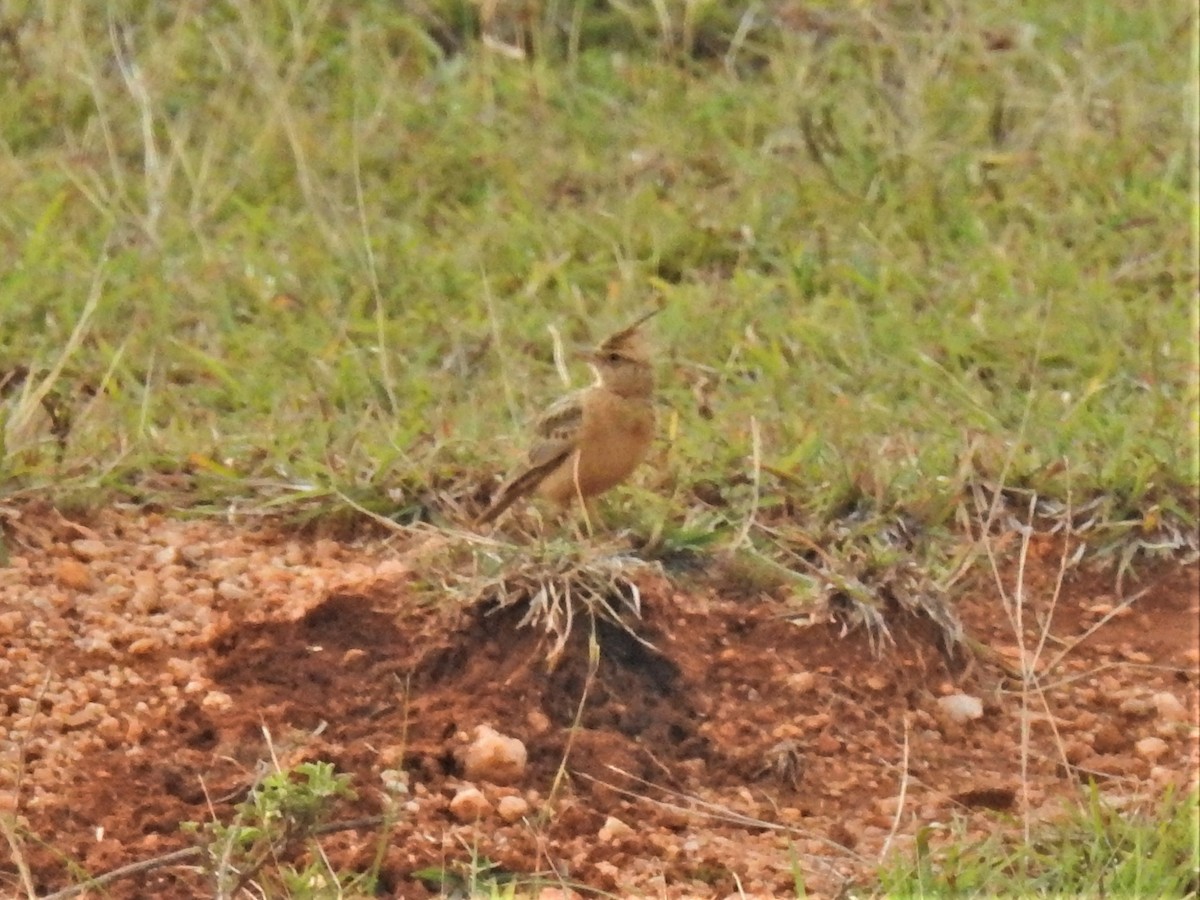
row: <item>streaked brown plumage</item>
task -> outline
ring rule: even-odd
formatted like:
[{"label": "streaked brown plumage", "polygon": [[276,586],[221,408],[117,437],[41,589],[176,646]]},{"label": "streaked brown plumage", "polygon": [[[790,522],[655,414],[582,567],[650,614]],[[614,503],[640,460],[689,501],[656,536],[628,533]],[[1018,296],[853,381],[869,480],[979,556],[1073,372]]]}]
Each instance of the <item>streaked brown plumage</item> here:
[{"label": "streaked brown plumage", "polygon": [[561,398],[545,410],[534,425],[536,438],[525,467],[501,486],[488,509],[479,518],[480,524],[490,523],[520,498],[535,492],[564,507],[577,498],[584,502],[622,482],[644,460],[653,440],[655,417],[653,406],[654,376],[649,354],[639,328],[657,309],[603,341],[587,358],[597,377],[594,385]]}]

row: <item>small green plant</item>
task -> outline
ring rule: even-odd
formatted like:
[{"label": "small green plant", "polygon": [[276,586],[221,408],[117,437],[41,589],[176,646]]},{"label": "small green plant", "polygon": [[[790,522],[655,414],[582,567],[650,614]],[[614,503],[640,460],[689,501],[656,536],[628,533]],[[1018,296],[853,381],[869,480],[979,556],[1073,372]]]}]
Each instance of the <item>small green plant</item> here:
[{"label": "small green plant", "polygon": [[184,823],[183,829],[198,835],[206,848],[207,866],[217,898],[232,898],[253,881],[273,882],[285,896],[296,897],[344,896],[345,876],[340,876],[324,866],[322,853],[315,853],[313,862],[300,869],[280,862],[317,835],[338,800],[354,798],[349,775],[335,773],[333,764],[325,762],[301,763],[290,770],[277,770],[264,777],[238,806],[231,822]]},{"label": "small green plant", "polygon": [[513,895],[514,885],[513,876],[504,872],[499,865],[473,852],[469,860],[442,866],[432,866],[414,872],[412,876],[440,894],[451,896],[471,896],[504,897]]},{"label": "small green plant", "polygon": [[512,872],[478,852],[478,847],[465,847],[469,855],[464,859],[418,870],[412,873],[412,877],[420,881],[430,890],[437,891],[440,896],[482,898],[490,900],[515,900],[521,898],[540,896],[543,888],[579,888],[581,885],[539,875]]}]

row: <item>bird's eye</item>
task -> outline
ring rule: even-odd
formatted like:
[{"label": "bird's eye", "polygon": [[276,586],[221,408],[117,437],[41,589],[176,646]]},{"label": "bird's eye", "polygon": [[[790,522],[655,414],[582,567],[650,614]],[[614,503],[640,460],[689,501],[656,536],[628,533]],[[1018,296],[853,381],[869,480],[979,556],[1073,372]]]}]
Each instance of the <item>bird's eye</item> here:
[{"label": "bird's eye", "polygon": [[606,356],[607,361],[611,363],[615,363],[619,362],[621,358],[619,354],[615,352],[609,352]]}]

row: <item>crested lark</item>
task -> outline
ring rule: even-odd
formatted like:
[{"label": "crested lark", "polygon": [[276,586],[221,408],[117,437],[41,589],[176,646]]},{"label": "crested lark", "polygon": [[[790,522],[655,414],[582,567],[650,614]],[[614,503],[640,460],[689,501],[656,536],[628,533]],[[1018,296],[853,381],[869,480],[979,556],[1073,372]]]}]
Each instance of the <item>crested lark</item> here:
[{"label": "crested lark", "polygon": [[658,308],[608,338],[586,356],[597,378],[591,386],[563,397],[546,409],[534,425],[535,440],[526,465],[502,485],[486,511],[479,518],[480,525],[493,521],[517,500],[535,491],[563,508],[579,498],[587,515],[586,501],[625,480],[648,453],[656,424],[653,405],[654,376],[649,353],[639,328],[647,319],[659,312]]}]

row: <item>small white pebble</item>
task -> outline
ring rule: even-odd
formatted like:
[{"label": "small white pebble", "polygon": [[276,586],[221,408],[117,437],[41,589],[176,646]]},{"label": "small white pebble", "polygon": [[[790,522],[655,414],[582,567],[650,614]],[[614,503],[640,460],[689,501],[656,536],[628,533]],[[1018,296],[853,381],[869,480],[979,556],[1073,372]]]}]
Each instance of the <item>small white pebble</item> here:
[{"label": "small white pebble", "polygon": [[449,807],[451,813],[458,821],[466,823],[477,821],[483,818],[492,811],[492,806],[480,790],[474,787],[467,787],[459,790],[450,802]]},{"label": "small white pebble", "polygon": [[1128,696],[1119,704],[1119,709],[1122,713],[1133,716],[1147,716],[1155,713],[1155,703],[1151,698],[1142,696]]},{"label": "small white pebble", "polygon": [[76,728],[96,722],[106,715],[107,711],[102,704],[92,702],[86,704],[83,708],[63,719],[64,724],[70,728]]},{"label": "small white pebble", "polygon": [[209,554],[210,550],[209,546],[189,543],[179,548],[179,554],[186,560],[192,563],[199,563],[205,559]]},{"label": "small white pebble", "polygon": [[96,727],[96,733],[106,741],[111,744],[117,743],[124,737],[126,730],[118,719],[110,715],[106,715],[99,722]]},{"label": "small white pebble", "polygon": [[1183,704],[1174,694],[1165,691],[1154,694],[1151,699],[1156,709],[1159,718],[1167,722],[1188,722],[1188,713],[1186,708]]},{"label": "small white pebble", "polygon": [[207,711],[212,712],[226,712],[234,706],[232,698],[224,692],[213,690],[208,693],[201,701],[201,707]]},{"label": "small white pebble", "polygon": [[216,592],[222,599],[232,602],[243,602],[250,596],[247,590],[231,580],[221,580],[217,586]]},{"label": "small white pebble", "polygon": [[627,824],[615,816],[608,816],[597,834],[601,842],[608,843],[613,841],[633,834],[633,829]]},{"label": "small white pebble", "polygon": [[160,642],[157,638],[147,636],[136,640],[131,643],[129,647],[129,653],[136,656],[141,655],[145,655],[153,652],[159,648]]},{"label": "small white pebble", "polygon": [[23,614],[17,610],[12,610],[4,613],[0,613],[0,636],[7,636],[13,634],[18,630],[22,623],[24,618]]},{"label": "small white pebble", "polygon": [[1156,737],[1147,737],[1136,742],[1135,747],[1137,754],[1153,763],[1163,756],[1168,751],[1168,746],[1166,742],[1160,738]]},{"label": "small white pebble", "polygon": [[983,714],[983,707],[980,698],[964,694],[956,694],[937,699],[938,706],[945,714],[952,721],[961,723],[981,718]]},{"label": "small white pebble", "polygon": [[785,682],[786,686],[792,693],[800,695],[807,693],[815,687],[816,681],[816,676],[811,671],[800,671],[792,674],[788,676]]},{"label": "small white pebble", "polygon": [[78,557],[86,561],[110,558],[113,554],[112,549],[102,541],[90,539],[80,539],[71,542],[70,547],[73,553]]},{"label": "small white pebble", "polygon": [[528,814],[530,808],[529,803],[521,796],[505,796],[498,801],[497,812],[501,819],[509,823],[515,823]]},{"label": "small white pebble", "polygon": [[380,772],[380,778],[386,791],[391,794],[398,795],[409,793],[408,773],[402,769],[389,768],[385,769]]}]

